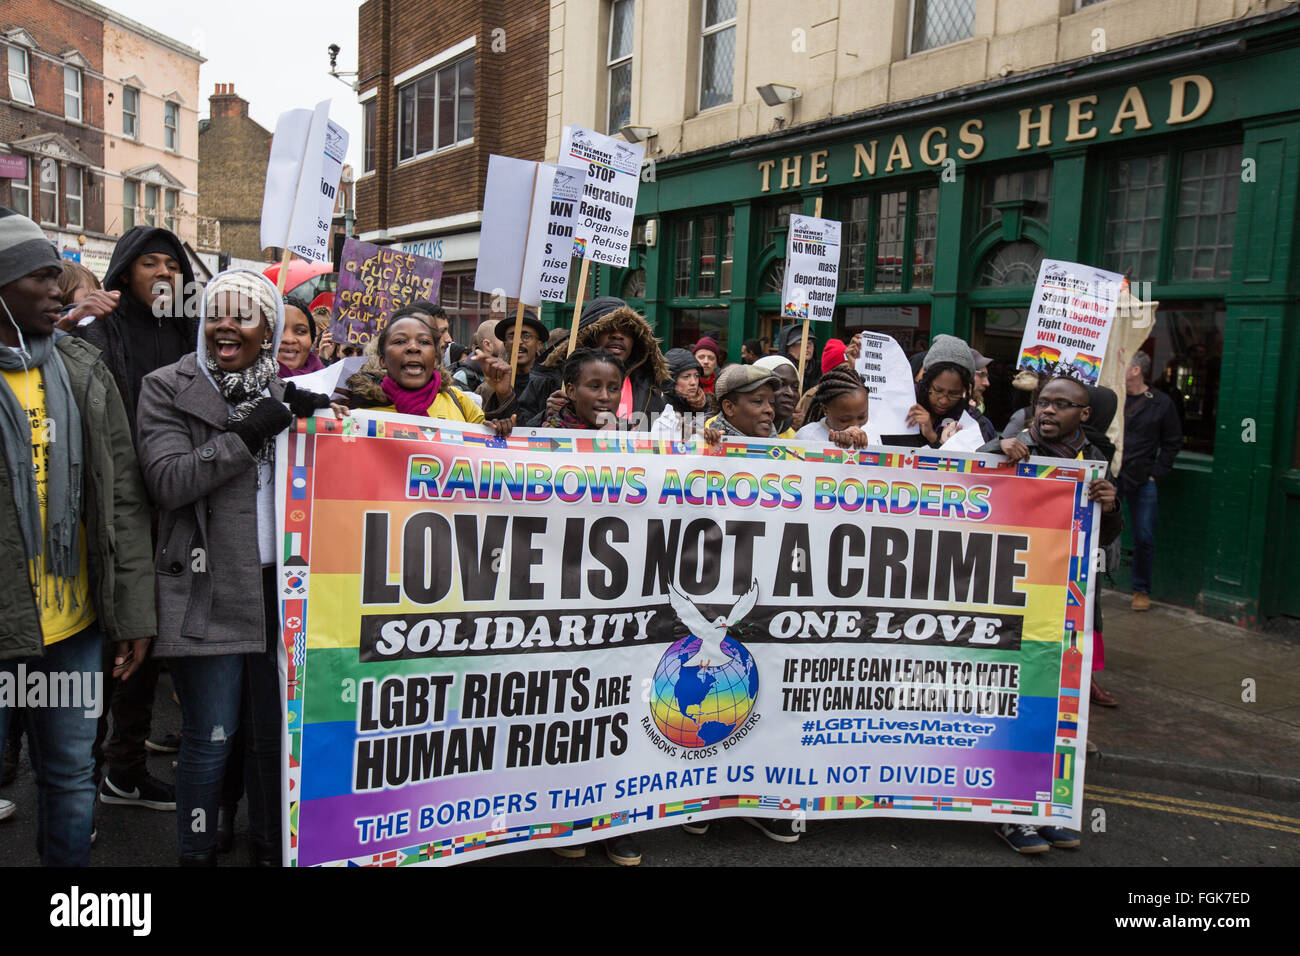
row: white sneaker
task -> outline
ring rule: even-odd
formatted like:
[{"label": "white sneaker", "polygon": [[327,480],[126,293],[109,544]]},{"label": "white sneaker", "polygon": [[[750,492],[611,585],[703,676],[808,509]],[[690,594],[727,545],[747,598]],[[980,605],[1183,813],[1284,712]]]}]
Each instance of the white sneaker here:
[{"label": "white sneaker", "polygon": [[6,819],[14,814],[17,808],[16,804],[12,801],[5,799],[0,799],[0,820]]}]

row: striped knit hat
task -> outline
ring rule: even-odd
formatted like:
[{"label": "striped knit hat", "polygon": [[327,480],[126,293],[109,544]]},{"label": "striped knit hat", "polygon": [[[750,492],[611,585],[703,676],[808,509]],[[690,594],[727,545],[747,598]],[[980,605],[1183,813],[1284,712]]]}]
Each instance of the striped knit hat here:
[{"label": "striped knit hat", "polygon": [[0,287],[52,265],[62,270],[62,261],[53,244],[34,221],[7,208],[0,206]]}]

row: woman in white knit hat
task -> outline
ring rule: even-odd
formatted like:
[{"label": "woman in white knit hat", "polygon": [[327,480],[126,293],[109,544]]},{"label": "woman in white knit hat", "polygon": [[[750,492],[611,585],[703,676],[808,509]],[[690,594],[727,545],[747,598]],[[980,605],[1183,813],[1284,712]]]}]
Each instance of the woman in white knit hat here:
[{"label": "woman in white knit hat", "polygon": [[281,711],[278,668],[279,620],[274,533],[274,453],[276,436],[293,422],[329,405],[329,399],[278,380],[276,356],[284,320],[283,302],[268,279],[247,270],[231,270],[214,278],[205,291],[195,353],[148,375],[142,385],[138,415],[139,458],[145,482],[160,511],[155,562],[160,627],[154,653],[168,659],[183,711],[176,784],[180,864],[213,866],[222,777],[236,728],[245,728],[245,782],[249,800],[250,852],[254,865],[278,865],[281,859],[280,790]]}]

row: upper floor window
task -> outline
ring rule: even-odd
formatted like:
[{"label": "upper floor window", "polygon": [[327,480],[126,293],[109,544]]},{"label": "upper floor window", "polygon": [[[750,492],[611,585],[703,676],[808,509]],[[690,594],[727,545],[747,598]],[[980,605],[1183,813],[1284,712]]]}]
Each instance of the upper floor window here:
[{"label": "upper floor window", "polygon": [[65,214],[67,226],[80,228],[83,224],[83,204],[84,174],[82,169],[77,167],[68,167],[65,172]]},{"label": "upper floor window", "polygon": [[21,156],[24,163],[24,172],[22,177],[9,180],[10,184],[10,202],[14,211],[31,218],[30,162]]},{"label": "upper floor window", "polygon": [[139,139],[139,90],[129,87],[124,87],[122,91],[122,133],[125,138]]},{"label": "upper floor window", "polygon": [[82,74],[80,70],[71,66],[65,66],[64,71],[65,93],[65,117],[80,122],[82,118]]},{"label": "upper floor window", "polygon": [[913,0],[910,53],[917,53],[973,37],[975,0]]},{"label": "upper floor window", "polygon": [[179,138],[179,104],[172,102],[164,102],[164,145],[167,150],[178,151],[180,147]]},{"label": "upper floor window", "polygon": [[474,60],[472,55],[427,74],[399,88],[398,95],[397,153],[399,162],[472,140],[474,129]]},{"label": "upper floor window", "polygon": [[41,223],[58,225],[58,164],[53,158],[46,158],[40,164],[39,214]]},{"label": "upper floor window", "polygon": [[8,54],[9,87],[11,99],[31,106],[35,105],[31,84],[30,71],[30,58],[27,50],[17,46],[9,46]]},{"label": "upper floor window", "polygon": [[163,227],[176,234],[178,222],[177,216],[178,194],[176,190],[168,189],[164,191],[164,214]]},{"label": "upper floor window", "polygon": [[145,184],[145,197],[143,214],[145,223],[150,226],[158,226],[159,187],[151,184]]},{"label": "upper floor window", "polygon": [[608,80],[608,134],[615,135],[631,121],[632,60],[634,27],[634,0],[614,0],[611,6],[609,26],[609,39],[607,60]]},{"label": "upper floor window", "polygon": [[363,172],[370,172],[376,170],[376,99],[373,98],[362,104],[363,114]]},{"label": "upper floor window", "polygon": [[731,102],[733,95],[733,86],[737,0],[704,0],[701,53],[699,109],[703,110]]},{"label": "upper floor window", "polygon": [[124,232],[134,227],[136,223],[136,211],[138,200],[138,184],[132,180],[123,180],[123,220],[122,227]]}]

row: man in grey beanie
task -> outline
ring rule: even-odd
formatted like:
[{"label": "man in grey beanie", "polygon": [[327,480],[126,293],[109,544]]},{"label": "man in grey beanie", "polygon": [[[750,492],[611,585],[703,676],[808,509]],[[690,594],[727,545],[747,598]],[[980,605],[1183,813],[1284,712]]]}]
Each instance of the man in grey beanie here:
[{"label": "man in grey beanie", "polygon": [[[0,566],[7,568],[0,591],[0,668],[10,673],[76,675],[77,700],[50,700],[19,710],[30,740],[38,790],[37,846],[43,865],[70,866],[89,864],[94,794],[92,743],[103,702],[102,645],[105,637],[118,643],[112,677],[124,679],[136,671],[156,630],[148,503],[139,473],[124,405],[111,375],[92,346],[54,330],[60,307],[58,280],[63,265],[38,225],[8,209],[0,209],[0,441],[5,493],[0,495]],[[0,740],[6,736],[15,707],[0,702]],[[69,686],[65,677],[49,686]]]}]

